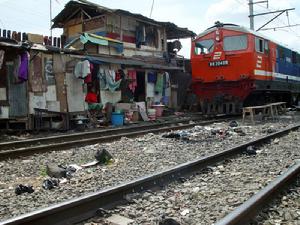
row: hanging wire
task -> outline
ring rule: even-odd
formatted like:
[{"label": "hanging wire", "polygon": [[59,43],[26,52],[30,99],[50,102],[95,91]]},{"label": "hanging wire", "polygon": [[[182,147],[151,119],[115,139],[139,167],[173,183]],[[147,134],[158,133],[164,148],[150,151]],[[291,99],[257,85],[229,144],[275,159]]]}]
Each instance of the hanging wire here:
[{"label": "hanging wire", "polygon": [[153,10],[154,4],[154,0],[152,0],[152,4],[149,18],[151,18]]}]

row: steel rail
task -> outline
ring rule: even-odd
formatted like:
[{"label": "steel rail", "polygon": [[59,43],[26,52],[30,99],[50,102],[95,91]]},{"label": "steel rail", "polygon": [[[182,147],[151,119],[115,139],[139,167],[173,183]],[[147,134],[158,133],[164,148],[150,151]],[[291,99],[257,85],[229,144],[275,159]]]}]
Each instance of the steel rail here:
[{"label": "steel rail", "polygon": [[279,176],[264,188],[254,195],[249,199],[233,211],[218,222],[214,225],[245,225],[250,223],[251,218],[255,217],[259,210],[263,208],[269,201],[273,199],[281,192],[292,182],[297,178],[300,173],[300,161],[297,159],[296,163],[285,172]]},{"label": "steel rail", "polygon": [[126,131],[135,130],[141,129],[142,130],[146,128],[153,128],[160,127],[164,125],[170,125],[182,123],[189,123],[190,121],[199,122],[211,121],[212,122],[218,122],[222,120],[239,118],[241,117],[236,116],[220,115],[222,116],[217,116],[210,118],[196,116],[192,116],[188,118],[184,119],[180,119],[169,121],[158,123],[154,123],[139,125],[133,125],[121,127],[104,129],[72,133],[73,134],[63,134],[37,138],[31,138],[24,140],[12,141],[4,142],[0,142],[0,150],[8,150],[16,148],[22,148],[35,145],[38,143],[41,144],[45,144],[61,142],[85,138],[98,137],[104,134],[112,134],[126,130]]},{"label": "steel rail", "polygon": [[0,159],[15,158],[32,154],[51,151],[57,151],[71,148],[72,147],[78,147],[86,145],[91,144],[101,143],[119,139],[123,137],[133,137],[150,133],[156,133],[189,128],[198,125],[205,125],[210,124],[216,122],[224,121],[224,119],[217,120],[204,121],[196,123],[191,123],[176,125],[178,123],[170,123],[156,124],[153,126],[150,125],[137,127],[126,129],[115,129],[110,132],[101,132],[102,135],[96,136],[93,133],[92,136],[87,135],[86,137],[81,137],[76,134],[75,139],[73,138],[69,140],[59,141],[61,139],[51,138],[51,143],[47,145],[47,140],[43,142],[39,141],[35,145],[26,147],[17,148],[13,148],[10,150],[0,150]]},{"label": "steel rail", "polygon": [[23,215],[1,222],[0,225],[63,225],[76,223],[95,216],[96,212],[99,208],[110,208],[122,203],[124,195],[137,192],[142,192],[146,190],[150,190],[154,188],[161,187],[181,177],[188,176],[204,168],[209,165],[213,165],[218,162],[223,161],[224,159],[233,157],[241,153],[249,146],[262,144],[269,140],[288,134],[291,131],[299,129],[300,124],[294,126],[260,138],[223,151],[221,152],[179,165],[167,170],[143,177],[133,181],[110,188],[103,190],[61,203]]},{"label": "steel rail", "polygon": [[56,135],[52,136],[36,138],[32,138],[24,140],[13,141],[5,142],[0,142],[0,150],[8,150],[14,148],[21,147],[25,147],[35,145],[38,143],[43,144],[54,143],[60,141],[74,140],[79,138],[98,137],[99,135],[119,132],[124,130],[128,130],[142,129],[152,127],[152,128],[159,127],[163,125],[182,123],[188,122],[192,120],[195,121],[203,120],[203,118],[195,117],[194,118],[184,119],[173,121],[169,121],[161,123],[150,124],[140,125],[136,125],[121,127],[113,128],[98,130],[94,130],[90,131],[80,132],[69,134]]}]

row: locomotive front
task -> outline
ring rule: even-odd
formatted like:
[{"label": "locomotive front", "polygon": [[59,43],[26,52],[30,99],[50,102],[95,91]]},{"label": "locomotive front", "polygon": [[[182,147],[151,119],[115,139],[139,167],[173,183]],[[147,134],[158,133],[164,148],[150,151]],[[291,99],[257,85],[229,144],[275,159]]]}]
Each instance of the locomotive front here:
[{"label": "locomotive front", "polygon": [[202,111],[206,114],[214,114],[218,113],[235,114],[240,113],[243,102],[255,87],[253,69],[256,63],[253,57],[253,45],[251,37],[249,33],[243,31],[239,26],[231,25],[217,24],[196,37],[192,42],[191,55],[191,60],[193,84],[193,91],[198,97]]}]

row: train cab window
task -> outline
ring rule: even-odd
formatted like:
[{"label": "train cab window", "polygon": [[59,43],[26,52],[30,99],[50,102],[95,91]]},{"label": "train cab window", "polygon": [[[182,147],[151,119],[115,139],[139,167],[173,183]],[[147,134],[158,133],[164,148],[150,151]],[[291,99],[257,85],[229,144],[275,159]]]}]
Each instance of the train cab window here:
[{"label": "train cab window", "polygon": [[213,52],[214,48],[214,40],[212,39],[208,39],[210,40],[205,40],[199,41],[195,43],[195,54],[198,55],[203,54],[207,54]]},{"label": "train cab window", "polygon": [[264,53],[265,48],[264,41],[263,39],[259,38],[256,37],[255,40],[255,44],[256,52],[263,53]]},{"label": "train cab window", "polygon": [[247,49],[247,35],[239,35],[237,36],[228,36],[224,37],[224,43],[223,41],[224,46],[223,47],[224,51],[234,51]]},{"label": "train cab window", "polygon": [[269,41],[265,40],[264,43],[264,49],[266,53],[269,53]]}]

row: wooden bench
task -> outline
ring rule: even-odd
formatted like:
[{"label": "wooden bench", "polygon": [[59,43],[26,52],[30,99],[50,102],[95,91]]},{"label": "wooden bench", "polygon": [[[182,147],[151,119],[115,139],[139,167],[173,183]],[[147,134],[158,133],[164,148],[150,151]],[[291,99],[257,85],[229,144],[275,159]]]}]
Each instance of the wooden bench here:
[{"label": "wooden bench", "polygon": [[243,110],[243,123],[244,123],[246,115],[247,114],[249,113],[252,124],[255,124],[254,117],[255,113],[257,110],[261,110],[264,117],[265,116],[269,116],[273,119],[275,119],[275,116],[278,116],[280,111],[284,113],[286,110],[286,102],[275,102],[277,103],[272,103],[264,105],[258,106],[244,107]]},{"label": "wooden bench", "polygon": [[278,116],[280,112],[283,113],[287,112],[286,111],[286,102],[278,102],[269,104],[270,105],[275,116]]}]

